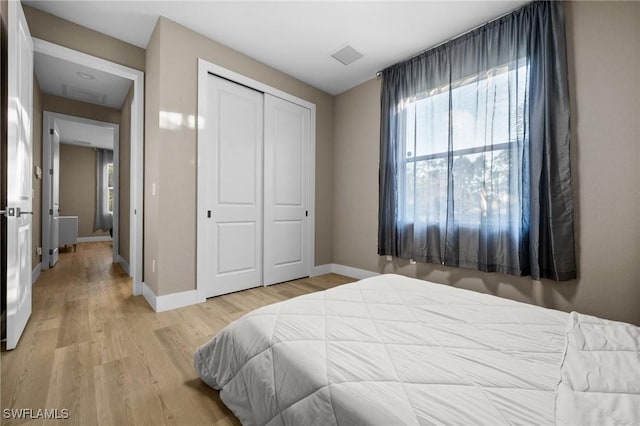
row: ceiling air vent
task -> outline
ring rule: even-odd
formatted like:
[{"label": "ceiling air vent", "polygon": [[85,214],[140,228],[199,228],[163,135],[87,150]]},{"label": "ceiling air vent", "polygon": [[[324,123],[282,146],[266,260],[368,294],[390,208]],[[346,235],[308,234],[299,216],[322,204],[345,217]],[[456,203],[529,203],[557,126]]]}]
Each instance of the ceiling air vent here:
[{"label": "ceiling air vent", "polygon": [[332,57],[340,62],[345,65],[349,65],[359,59],[363,57],[363,55],[352,47],[348,45],[347,46],[332,54]]},{"label": "ceiling air vent", "polygon": [[62,95],[65,97],[85,102],[101,105],[106,105],[107,95],[103,94],[90,90],[66,84],[62,84]]}]

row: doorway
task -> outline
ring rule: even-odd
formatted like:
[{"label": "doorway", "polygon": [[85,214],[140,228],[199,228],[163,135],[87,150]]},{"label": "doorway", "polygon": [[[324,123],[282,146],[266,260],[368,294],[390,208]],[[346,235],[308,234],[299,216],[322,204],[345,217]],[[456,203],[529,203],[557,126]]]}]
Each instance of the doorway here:
[{"label": "doorway", "polygon": [[123,258],[120,253],[120,174],[120,157],[119,124],[99,121],[44,110],[43,117],[43,155],[42,222],[42,268],[46,269],[54,266],[58,259],[60,246],[75,246],[80,242],[103,241],[112,241],[112,253],[113,263],[120,263],[124,270],[129,274],[128,258]]},{"label": "doorway", "polygon": [[[128,119],[130,123],[130,143],[128,149],[128,164],[124,164],[128,171],[127,175],[129,186],[129,195],[125,201],[121,196],[119,202],[127,208],[127,218],[121,214],[119,219],[129,221],[129,243],[126,248],[128,252],[128,261],[125,266],[129,275],[133,278],[132,291],[134,295],[142,295],[143,269],[142,245],[143,241],[143,133],[144,101],[144,73],[140,71],[39,39],[33,37],[34,53],[49,58],[53,58],[93,70],[86,73],[88,79],[94,73],[124,80],[131,86],[130,113]],[[75,91],[81,97],[95,98],[95,94],[91,90]],[[68,93],[76,89],[67,85],[66,89]],[[43,147],[46,140],[43,133]],[[43,129],[47,125],[43,120]],[[114,240],[114,251],[117,246]],[[43,186],[43,195],[46,190]],[[117,256],[116,261],[121,259]],[[43,248],[43,257],[45,253]]]}]

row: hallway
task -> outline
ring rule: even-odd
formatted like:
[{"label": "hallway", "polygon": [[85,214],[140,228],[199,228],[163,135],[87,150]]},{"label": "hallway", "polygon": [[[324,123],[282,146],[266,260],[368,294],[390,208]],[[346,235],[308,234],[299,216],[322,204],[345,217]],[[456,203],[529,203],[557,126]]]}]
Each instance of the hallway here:
[{"label": "hallway", "polygon": [[[233,415],[221,403],[216,392],[200,381],[193,368],[192,354],[194,349],[208,340],[225,325],[252,309],[292,297],[353,281],[346,277],[332,274],[266,287],[262,287],[211,299],[204,303],[161,313],[154,313],[144,298],[132,295],[130,279],[119,266],[111,263],[111,242],[78,244],[77,252],[67,250],[61,254],[59,263],[53,269],[42,272],[33,288],[33,313],[16,351],[2,352],[2,409],[69,409],[69,420],[63,424],[92,425],[120,425],[135,424],[162,425],[239,424]],[[28,420],[3,420],[1,424],[21,424]],[[44,424],[41,419],[34,424]]]}]

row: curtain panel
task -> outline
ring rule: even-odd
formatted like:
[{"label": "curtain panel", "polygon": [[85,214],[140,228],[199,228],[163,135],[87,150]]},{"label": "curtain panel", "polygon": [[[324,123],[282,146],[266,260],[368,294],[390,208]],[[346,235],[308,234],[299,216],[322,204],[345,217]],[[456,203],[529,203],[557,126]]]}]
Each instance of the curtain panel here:
[{"label": "curtain panel", "polygon": [[109,210],[109,184],[108,165],[113,163],[113,151],[106,149],[96,149],[96,209],[94,225],[94,231],[101,230],[109,232],[113,225],[113,218],[112,214]]},{"label": "curtain panel", "polygon": [[378,254],[395,256],[425,262],[562,281],[576,278],[571,170],[569,161],[570,115],[563,5],[559,2],[534,2],[468,33],[383,71],[382,76]]}]

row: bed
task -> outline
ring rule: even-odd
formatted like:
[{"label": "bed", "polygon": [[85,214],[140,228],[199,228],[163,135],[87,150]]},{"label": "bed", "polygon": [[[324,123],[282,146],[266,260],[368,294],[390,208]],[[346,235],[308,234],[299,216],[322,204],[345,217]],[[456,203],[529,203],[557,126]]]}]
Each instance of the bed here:
[{"label": "bed", "polygon": [[[303,425],[547,424],[608,424],[637,424],[640,420],[640,334],[636,326],[538,307],[488,295],[391,274],[386,274],[259,308],[225,327],[216,337],[196,350],[193,363],[202,380],[220,392],[220,397],[244,425]],[[601,362],[610,366],[603,371]]]}]

